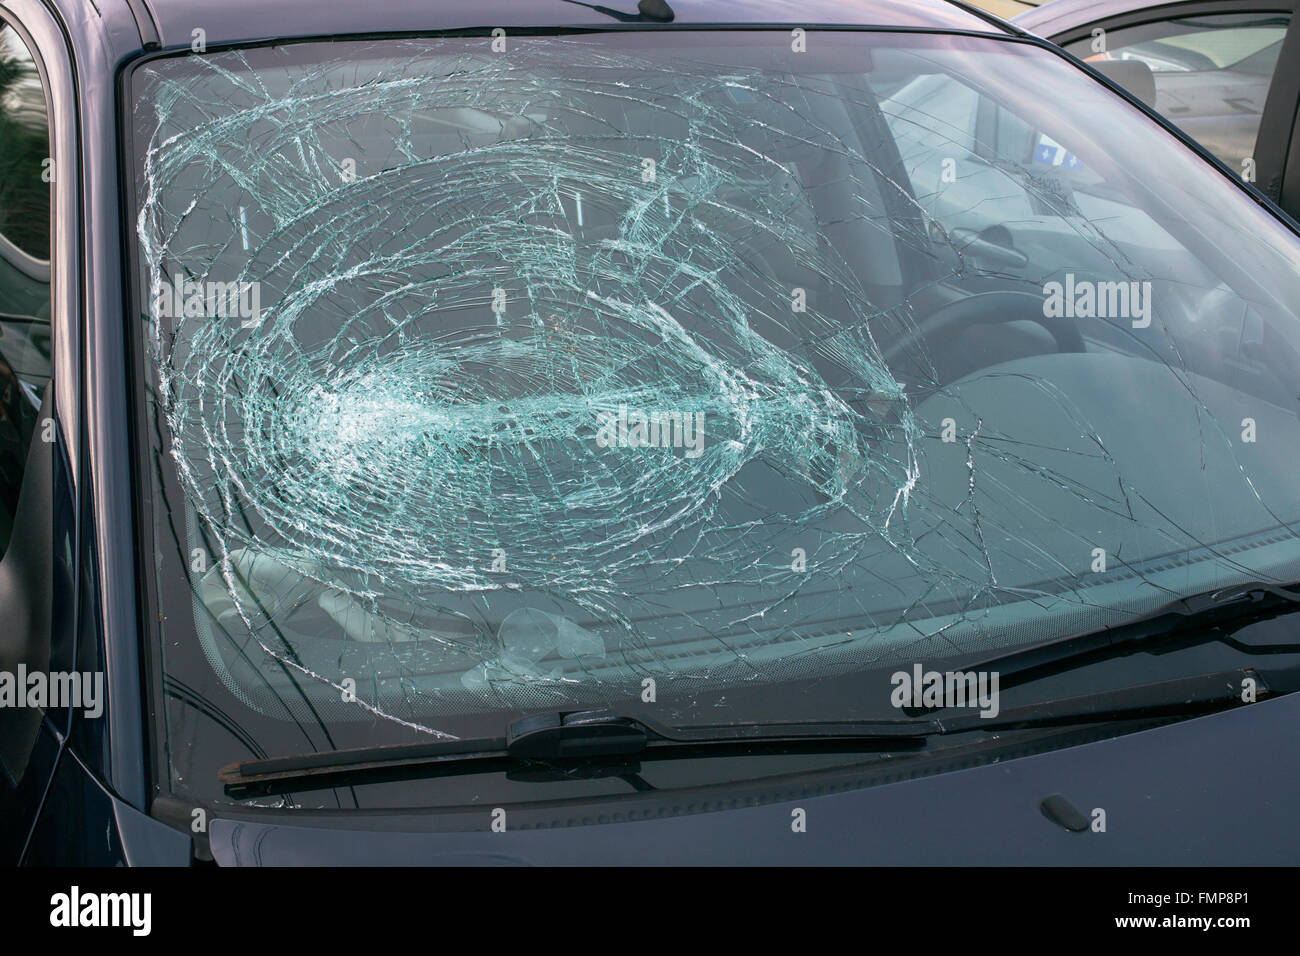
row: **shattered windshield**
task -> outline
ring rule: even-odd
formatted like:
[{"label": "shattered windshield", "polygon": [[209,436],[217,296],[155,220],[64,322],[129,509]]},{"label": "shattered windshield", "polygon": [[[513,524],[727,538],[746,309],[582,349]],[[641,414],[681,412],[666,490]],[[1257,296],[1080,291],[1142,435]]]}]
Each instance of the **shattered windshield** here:
[{"label": "shattered windshield", "polygon": [[[1244,579],[1297,579],[1300,255],[1296,237],[1144,115],[1047,50],[1006,40],[895,34],[753,31],[548,37],[446,38],[297,44],[152,59],[133,72],[136,233],[155,605],[174,778],[219,759],[462,733],[472,717],[544,709],[636,705],[666,721],[701,699],[733,720],[781,718],[785,683],[1007,648],[1124,621],[1178,596]],[[183,740],[217,714],[228,732],[200,759]],[[889,682],[863,683],[858,712],[889,712]],[[749,712],[727,704],[742,687]]]}]

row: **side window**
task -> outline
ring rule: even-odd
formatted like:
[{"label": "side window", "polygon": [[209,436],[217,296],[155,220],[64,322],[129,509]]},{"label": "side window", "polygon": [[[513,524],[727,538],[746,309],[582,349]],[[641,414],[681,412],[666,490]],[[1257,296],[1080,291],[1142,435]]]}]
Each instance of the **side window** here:
[{"label": "side window", "polygon": [[1076,187],[1096,184],[1099,176],[1085,168],[1068,148],[1036,129],[1025,119],[952,76],[940,73],[924,75],[880,102],[919,206],[947,230],[976,234],[998,223],[1013,222],[1035,229],[1055,229],[1060,225],[1061,213],[1077,204]]},{"label": "side window", "polygon": [[975,91],[944,74],[927,74],[918,77],[881,100],[882,109],[900,152],[900,156],[911,177],[914,194],[921,198],[942,192],[949,168],[929,161],[936,155],[948,157],[975,153],[979,96]]},{"label": "side window", "polygon": [[9,548],[29,448],[37,426],[38,410],[51,373],[50,298],[50,207],[53,173],[46,99],[37,67],[22,39],[12,27],[0,20],[0,556]]},{"label": "side window", "polygon": [[1108,31],[1064,45],[1072,53],[1095,64],[1118,60],[1144,65],[1143,75],[1130,81],[1117,72],[1113,77],[1141,96],[1133,84],[1155,85],[1154,108],[1238,173],[1249,173],[1265,103],[1291,17],[1283,13],[1242,13],[1179,18]]}]

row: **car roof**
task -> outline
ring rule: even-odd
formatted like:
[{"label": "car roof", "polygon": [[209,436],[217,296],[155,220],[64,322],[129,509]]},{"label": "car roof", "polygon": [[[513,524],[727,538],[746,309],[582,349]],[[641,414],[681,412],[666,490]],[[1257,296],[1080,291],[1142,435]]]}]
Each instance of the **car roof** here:
[{"label": "car roof", "polygon": [[[612,27],[620,24],[620,15],[636,16],[638,0],[593,0],[588,5],[567,0],[366,0],[360,4],[313,0],[167,0],[126,0],[135,11],[138,21],[146,8],[165,47],[189,46],[193,29],[202,28],[208,45],[267,39],[503,27]],[[675,15],[672,26],[727,23],[747,24],[862,25],[1004,34],[1007,30],[1000,22],[947,0],[668,0]],[[636,25],[659,26],[651,20]]]},{"label": "car roof", "polygon": [[1047,36],[1081,25],[1123,13],[1167,4],[1167,0],[1069,0],[1049,0],[1049,2],[1019,14],[1013,18],[1016,25],[1042,36]]},{"label": "car roof", "polygon": [[[1142,11],[1162,12],[1186,6],[1189,0],[1172,3],[1168,0],[1052,0],[1036,8],[1024,12],[1012,18],[1016,26],[1043,37],[1051,37],[1072,29],[1123,14]],[[1217,0],[1212,4],[1218,11],[1229,13],[1237,11],[1246,12],[1274,9],[1281,10],[1294,8],[1296,0]]]}]

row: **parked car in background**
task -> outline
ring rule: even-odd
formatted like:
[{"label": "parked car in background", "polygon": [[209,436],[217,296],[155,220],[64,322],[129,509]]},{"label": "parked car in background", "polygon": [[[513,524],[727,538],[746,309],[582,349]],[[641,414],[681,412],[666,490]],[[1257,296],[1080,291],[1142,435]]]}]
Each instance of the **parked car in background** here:
[{"label": "parked car in background", "polygon": [[1009,19],[1037,6],[1038,4],[1021,0],[974,0],[972,6],[1000,17]]},{"label": "parked car in background", "polygon": [[1294,216],[1300,215],[1300,26],[1295,25],[1295,0],[1193,0],[1179,3],[1114,0],[1055,0],[1015,16],[1014,24],[1049,39],[1102,70],[1204,146],[1211,153]]}]

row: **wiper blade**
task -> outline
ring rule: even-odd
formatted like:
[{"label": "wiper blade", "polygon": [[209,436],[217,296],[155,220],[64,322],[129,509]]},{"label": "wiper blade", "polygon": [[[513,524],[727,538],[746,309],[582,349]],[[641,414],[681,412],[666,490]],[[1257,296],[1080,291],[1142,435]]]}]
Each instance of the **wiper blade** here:
[{"label": "wiper blade", "polygon": [[1296,609],[1300,602],[1300,581],[1283,585],[1259,580],[1179,598],[1124,624],[1106,627],[1001,654],[962,666],[964,670],[998,672],[1003,687],[1023,682],[1030,673],[1083,658],[1098,658],[1148,650],[1155,653],[1163,649],[1180,649],[1190,644],[1222,640],[1247,655],[1300,653],[1300,644],[1274,644],[1258,647],[1226,640],[1228,635],[1216,629],[1227,624],[1235,630],[1248,623]]},{"label": "wiper blade", "polygon": [[669,728],[646,718],[620,715],[607,710],[543,714],[524,718],[512,724],[507,737],[507,749],[512,756],[539,759],[554,759],[636,753],[651,747],[694,745],[699,746],[857,739],[904,741],[919,738],[939,728],[931,721],[904,718],[875,721],[827,722],[823,721],[719,725]]},{"label": "wiper blade", "polygon": [[[1266,676],[1252,668],[1239,668],[1123,687],[1005,709],[991,719],[966,710],[954,716],[940,715],[933,719],[944,735],[979,730],[1001,731],[1124,720],[1137,720],[1165,717],[1189,717],[1245,703],[1242,697],[1244,682],[1249,679],[1253,684],[1255,701],[1300,688],[1300,673],[1293,669]],[[940,708],[929,708],[927,712],[938,713]]]},{"label": "wiper blade", "polygon": [[229,787],[245,787],[269,782],[415,766],[453,768],[458,772],[475,772],[530,761],[564,761],[634,755],[650,749],[699,747],[715,749],[775,745],[831,746],[842,749],[845,742],[855,741],[875,749],[921,745],[926,735],[941,730],[937,722],[904,718],[874,722],[814,722],[734,725],[670,729],[644,718],[633,717],[606,710],[549,713],[522,718],[511,725],[506,736],[357,748],[246,761],[223,766],[218,776]]}]

